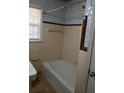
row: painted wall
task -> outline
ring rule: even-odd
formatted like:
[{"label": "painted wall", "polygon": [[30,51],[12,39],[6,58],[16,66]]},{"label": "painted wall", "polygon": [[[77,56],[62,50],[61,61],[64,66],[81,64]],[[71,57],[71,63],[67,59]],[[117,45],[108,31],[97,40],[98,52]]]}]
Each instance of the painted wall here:
[{"label": "painted wall", "polygon": [[[58,7],[62,6],[66,3],[60,0],[29,0],[30,5],[33,5],[38,7],[42,7],[44,11],[50,10],[55,8]],[[44,21],[54,22],[59,23],[63,23],[64,22],[64,18],[65,14],[64,11],[65,13],[64,9],[61,10],[53,12],[48,15],[45,14],[43,18],[44,18]]]},{"label": "painted wall", "polygon": [[82,7],[83,4],[84,7],[85,3],[82,4],[81,2],[80,4],[77,4],[73,6],[66,9],[65,14],[65,24],[82,24],[82,19],[85,11]]},{"label": "painted wall", "polygon": [[[77,4],[71,7],[65,8],[67,9],[62,9],[58,11],[55,11],[51,13],[46,15],[46,13],[43,18],[44,18],[44,21],[54,22],[56,23],[75,24],[82,24],[82,20],[84,12],[84,8],[83,10],[82,5],[85,5],[85,3],[81,4]],[[65,5],[66,3],[60,0],[29,0],[30,4],[31,5],[35,5],[39,7],[42,7],[44,11],[50,10],[61,6]]]},{"label": "painted wall", "polygon": [[65,33],[64,33],[63,48],[63,59],[68,62],[73,63],[77,63],[78,57],[78,53],[80,48],[80,44],[81,32],[82,26],[65,26],[64,29]]}]

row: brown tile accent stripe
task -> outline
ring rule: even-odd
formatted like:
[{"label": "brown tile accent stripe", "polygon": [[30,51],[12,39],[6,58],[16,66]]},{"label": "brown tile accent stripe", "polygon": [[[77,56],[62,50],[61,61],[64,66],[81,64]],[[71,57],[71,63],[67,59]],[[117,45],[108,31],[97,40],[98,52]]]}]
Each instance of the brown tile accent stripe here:
[{"label": "brown tile accent stripe", "polygon": [[63,27],[64,24],[51,22],[45,21],[42,22],[45,23],[58,25],[62,25]]},{"label": "brown tile accent stripe", "polygon": [[83,24],[64,24],[64,26],[81,26]]},{"label": "brown tile accent stripe", "polygon": [[65,26],[81,26],[83,24],[64,24],[51,22],[45,21],[42,22],[45,23],[58,25]]}]

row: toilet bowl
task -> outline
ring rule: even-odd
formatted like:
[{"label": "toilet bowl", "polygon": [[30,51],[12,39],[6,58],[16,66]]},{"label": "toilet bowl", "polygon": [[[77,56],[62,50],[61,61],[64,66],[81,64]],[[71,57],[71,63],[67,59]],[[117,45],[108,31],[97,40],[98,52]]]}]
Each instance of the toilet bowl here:
[{"label": "toilet bowl", "polygon": [[31,82],[35,80],[37,75],[37,72],[33,65],[32,65],[30,61],[29,62],[29,88],[31,88],[32,84],[31,86]]}]

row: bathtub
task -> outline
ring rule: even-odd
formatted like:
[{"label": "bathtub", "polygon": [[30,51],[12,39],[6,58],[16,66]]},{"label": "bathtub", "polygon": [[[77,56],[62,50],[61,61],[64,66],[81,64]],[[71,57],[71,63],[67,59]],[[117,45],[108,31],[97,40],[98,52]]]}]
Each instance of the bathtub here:
[{"label": "bathtub", "polygon": [[58,61],[47,62],[43,63],[43,69],[42,67],[43,74],[48,81],[56,91],[58,93],[74,93],[75,84],[76,78],[76,66],[72,65],[74,64],[67,63],[62,60],[56,60]]}]

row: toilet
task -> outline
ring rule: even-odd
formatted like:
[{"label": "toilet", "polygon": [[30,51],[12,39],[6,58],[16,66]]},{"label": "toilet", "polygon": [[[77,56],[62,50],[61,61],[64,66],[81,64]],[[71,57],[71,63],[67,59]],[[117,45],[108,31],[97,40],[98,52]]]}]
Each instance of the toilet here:
[{"label": "toilet", "polygon": [[37,71],[36,70],[30,61],[29,62],[29,88],[31,88],[32,84],[31,86],[31,82],[35,80],[37,75]]}]

